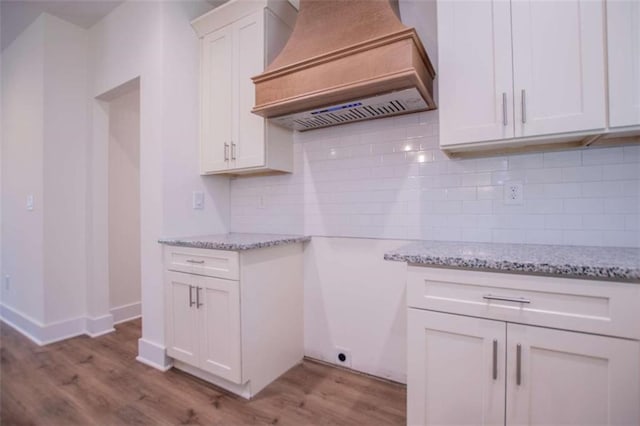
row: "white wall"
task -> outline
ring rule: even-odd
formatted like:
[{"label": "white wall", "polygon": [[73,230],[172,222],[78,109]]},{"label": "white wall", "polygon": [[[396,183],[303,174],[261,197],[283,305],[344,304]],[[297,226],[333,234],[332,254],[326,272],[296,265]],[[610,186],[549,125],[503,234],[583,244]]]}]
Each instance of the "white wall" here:
[{"label": "white wall", "polygon": [[352,368],[374,375],[406,383],[406,263],[383,261],[384,252],[400,247],[405,241],[366,239],[314,237],[306,246],[304,257],[304,281],[305,355],[329,362],[335,362],[336,347],[350,351]]},{"label": "white wall", "polygon": [[86,181],[84,173],[86,165],[86,150],[88,130],[87,95],[87,38],[85,30],[46,13],[43,17],[45,24],[44,116],[44,150],[43,154],[44,184],[44,277],[45,323],[52,323],[84,316],[85,312],[86,265],[85,246],[85,207]]},{"label": "white wall", "polygon": [[[2,151],[2,209],[3,225],[2,236],[3,274],[11,276],[11,286],[8,290],[2,283],[2,304],[38,322],[44,321],[43,256],[44,223],[43,206],[43,143],[44,121],[43,115],[44,75],[44,17],[41,16],[32,24],[8,47],[2,53]],[[28,212],[25,205],[28,194],[34,195],[34,210]]]},{"label": "white wall", "polygon": [[[56,333],[71,334],[82,330],[84,325],[85,253],[84,217],[85,195],[84,171],[87,130],[86,100],[87,78],[86,39],[84,30],[44,13],[2,53],[3,71],[3,188],[3,273],[11,276],[10,288],[3,287],[3,305],[2,316],[40,341],[54,339]],[[34,210],[29,212],[25,207],[28,194],[34,195]]]},{"label": "white wall", "polygon": [[138,87],[116,98],[109,103],[109,150],[108,183],[109,275],[109,293],[110,307],[112,314],[115,308],[122,308],[140,302],[140,189],[139,180],[140,134],[140,92]]}]

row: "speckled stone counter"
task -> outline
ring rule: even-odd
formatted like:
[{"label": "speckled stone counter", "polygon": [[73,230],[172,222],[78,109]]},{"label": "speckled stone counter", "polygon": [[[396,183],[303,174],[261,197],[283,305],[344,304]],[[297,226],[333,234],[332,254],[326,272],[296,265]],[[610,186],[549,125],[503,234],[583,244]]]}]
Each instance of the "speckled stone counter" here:
[{"label": "speckled stone counter", "polygon": [[428,266],[475,269],[502,272],[541,274],[593,279],[603,279],[625,281],[640,283],[640,249],[629,248],[515,244],[419,241],[405,245],[384,255],[385,260],[400,261]]},{"label": "speckled stone counter", "polygon": [[228,234],[210,235],[179,238],[163,238],[157,241],[166,245],[210,249],[236,251],[240,251],[290,244],[309,241],[311,237],[296,235],[265,234],[251,233],[230,233]]}]

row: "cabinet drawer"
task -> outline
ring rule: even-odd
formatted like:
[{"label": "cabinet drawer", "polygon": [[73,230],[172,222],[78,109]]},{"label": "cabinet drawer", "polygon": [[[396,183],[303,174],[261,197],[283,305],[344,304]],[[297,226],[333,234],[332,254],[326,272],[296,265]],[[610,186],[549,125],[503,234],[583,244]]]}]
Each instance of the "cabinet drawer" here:
[{"label": "cabinet drawer", "polygon": [[410,266],[408,270],[407,299],[409,307],[481,317],[511,322],[638,339],[640,337],[640,288],[638,284],[486,272]]},{"label": "cabinet drawer", "polygon": [[186,247],[179,247],[167,246],[165,249],[165,265],[168,270],[183,272],[233,280],[239,280],[239,266],[238,253],[233,251],[202,249]]}]

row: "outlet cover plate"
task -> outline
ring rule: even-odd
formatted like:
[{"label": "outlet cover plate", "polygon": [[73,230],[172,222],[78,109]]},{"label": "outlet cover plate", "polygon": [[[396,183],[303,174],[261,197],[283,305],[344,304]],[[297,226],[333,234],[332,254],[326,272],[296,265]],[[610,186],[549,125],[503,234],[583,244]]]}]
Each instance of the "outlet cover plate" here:
[{"label": "outlet cover plate", "polygon": [[523,204],[524,195],[523,192],[523,186],[522,182],[512,182],[504,182],[504,204],[513,205],[519,205]]}]

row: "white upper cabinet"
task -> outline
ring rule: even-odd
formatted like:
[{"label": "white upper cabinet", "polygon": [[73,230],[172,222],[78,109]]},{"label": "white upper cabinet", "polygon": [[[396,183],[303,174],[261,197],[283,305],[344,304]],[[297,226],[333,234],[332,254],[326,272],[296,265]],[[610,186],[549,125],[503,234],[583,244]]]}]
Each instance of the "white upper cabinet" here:
[{"label": "white upper cabinet", "polygon": [[443,145],[510,138],[514,137],[513,114],[513,95],[510,3],[503,0],[493,1],[442,1],[438,3],[439,71],[438,75],[440,92],[439,106],[441,129],[441,141]]},{"label": "white upper cabinet", "polygon": [[604,5],[602,1],[591,0],[541,1],[533,0],[511,1],[513,37],[513,66],[516,119],[515,137],[544,135],[606,128],[605,83],[604,16]]},{"label": "white upper cabinet", "polygon": [[[562,1],[500,0],[457,1],[439,0],[438,5],[438,30],[440,142],[442,148],[452,153],[472,149],[503,147],[516,148],[538,143],[578,141],[588,136],[603,133],[607,129],[605,7],[603,0],[570,0]],[[627,33],[638,31],[637,26],[626,29]]]},{"label": "white upper cabinet", "polygon": [[200,86],[201,90],[200,113],[200,174],[230,173],[237,174],[275,171],[292,172],[293,160],[292,131],[277,127],[251,111],[255,103],[255,89],[251,78],[263,72],[268,63],[266,59],[273,59],[286,43],[295,21],[296,11],[286,0],[274,0],[254,1],[232,0],[191,22],[201,39]]},{"label": "white upper cabinet", "polygon": [[609,87],[609,115],[611,127],[633,126],[640,125],[640,3],[636,0],[617,0],[607,2],[608,67]]},{"label": "white upper cabinet", "polygon": [[[227,169],[229,165],[230,153],[230,145],[233,137],[232,112],[229,102],[232,98],[232,84],[228,84],[233,79],[232,58],[232,27],[228,26],[205,36],[202,40],[201,64],[202,68],[201,87],[201,148],[200,155],[202,172]],[[220,58],[229,58],[229,60],[220,60]]]}]

